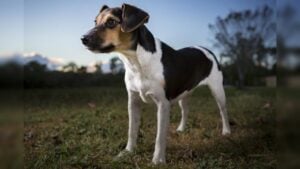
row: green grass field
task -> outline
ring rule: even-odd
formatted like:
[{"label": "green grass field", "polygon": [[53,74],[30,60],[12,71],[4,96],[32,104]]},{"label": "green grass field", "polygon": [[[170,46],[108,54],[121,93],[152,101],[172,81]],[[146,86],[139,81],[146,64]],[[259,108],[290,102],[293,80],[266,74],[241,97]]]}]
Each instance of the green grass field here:
[{"label": "green grass field", "polygon": [[267,88],[250,88],[242,91],[232,88],[226,89],[228,110],[232,127],[232,134],[225,137],[221,135],[221,121],[216,104],[207,88],[197,89],[189,100],[190,111],[187,130],[183,133],[177,133],[176,128],[180,120],[180,112],[177,104],[173,106],[171,113],[166,159],[167,157],[167,165],[152,166],[151,162],[154,146],[156,130],[156,109],[154,104],[143,105],[142,112],[142,121],[138,141],[138,146],[134,154],[116,162],[112,159],[126,146],[128,122],[127,111],[127,95],[125,89],[119,88],[102,88],[54,89],[33,89],[24,91],[24,123],[25,168],[33,169],[72,168],[142,168],[178,168],[187,169],[191,168],[208,169],[226,168],[235,169],[276,168],[277,164],[276,155],[275,128],[275,89]]}]

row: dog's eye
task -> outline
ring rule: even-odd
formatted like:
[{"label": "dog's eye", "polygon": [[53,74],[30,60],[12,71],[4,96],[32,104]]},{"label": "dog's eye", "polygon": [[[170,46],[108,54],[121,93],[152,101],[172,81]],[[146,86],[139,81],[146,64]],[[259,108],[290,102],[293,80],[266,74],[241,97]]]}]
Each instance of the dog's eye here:
[{"label": "dog's eye", "polygon": [[110,28],[114,28],[118,23],[119,22],[113,19],[109,19],[105,24],[106,27]]}]

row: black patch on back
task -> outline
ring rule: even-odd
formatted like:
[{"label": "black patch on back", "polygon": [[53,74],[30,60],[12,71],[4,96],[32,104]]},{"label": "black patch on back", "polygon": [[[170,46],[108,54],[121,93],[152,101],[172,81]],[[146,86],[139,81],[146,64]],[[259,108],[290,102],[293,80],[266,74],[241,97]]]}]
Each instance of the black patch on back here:
[{"label": "black patch on back", "polygon": [[176,51],[161,41],[162,55],[161,61],[163,65],[165,81],[166,81],[165,88],[165,92],[167,99],[171,100],[175,98],[185,91],[188,91],[197,86],[199,82],[206,78],[210,74],[212,67],[212,61],[206,57],[205,53],[198,49],[194,48],[184,48]]},{"label": "black patch on back", "polygon": [[136,50],[137,44],[139,44],[147,51],[152,53],[156,52],[155,41],[154,37],[150,31],[144,25],[140,27],[133,33],[133,41],[134,41],[132,49]]},{"label": "black patch on back", "polygon": [[200,46],[209,52],[214,58],[217,64],[218,70],[221,70],[221,67],[215,55],[212,51],[205,47]]}]

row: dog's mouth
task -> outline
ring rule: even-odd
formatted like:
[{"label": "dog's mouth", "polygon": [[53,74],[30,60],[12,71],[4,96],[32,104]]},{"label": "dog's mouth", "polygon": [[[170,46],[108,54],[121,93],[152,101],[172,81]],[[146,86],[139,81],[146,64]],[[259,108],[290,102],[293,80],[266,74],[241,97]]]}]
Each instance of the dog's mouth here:
[{"label": "dog's mouth", "polygon": [[108,45],[103,47],[88,47],[89,50],[93,52],[107,53],[113,51],[115,48],[115,46],[111,44]]},{"label": "dog's mouth", "polygon": [[108,45],[99,49],[101,50],[99,51],[104,52],[109,52],[113,50],[114,50],[115,46],[111,44],[109,45]]}]

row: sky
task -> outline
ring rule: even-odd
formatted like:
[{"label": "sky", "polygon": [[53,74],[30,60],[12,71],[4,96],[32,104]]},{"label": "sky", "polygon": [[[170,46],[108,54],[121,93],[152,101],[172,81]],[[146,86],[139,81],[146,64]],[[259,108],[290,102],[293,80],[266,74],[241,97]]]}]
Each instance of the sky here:
[{"label": "sky", "polygon": [[102,54],[95,54],[89,51],[82,45],[80,40],[81,36],[94,26],[94,18],[98,13],[100,8],[105,4],[111,7],[115,7],[120,6],[124,3],[129,3],[147,11],[150,15],[149,21],[146,25],[155,36],[175,48],[180,48],[188,46],[201,45],[212,49],[214,36],[208,28],[208,24],[213,23],[218,16],[225,16],[231,11],[238,11],[246,9],[253,9],[268,4],[274,7],[276,0],[211,0],[207,1],[193,0],[120,0],[0,0],[0,28],[0,55],[15,53],[27,53],[36,52],[49,57],[61,58],[66,62],[73,61],[80,65],[86,65],[98,61],[106,61],[110,59],[112,55]]}]

